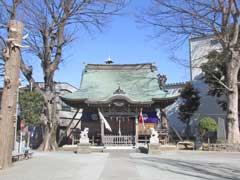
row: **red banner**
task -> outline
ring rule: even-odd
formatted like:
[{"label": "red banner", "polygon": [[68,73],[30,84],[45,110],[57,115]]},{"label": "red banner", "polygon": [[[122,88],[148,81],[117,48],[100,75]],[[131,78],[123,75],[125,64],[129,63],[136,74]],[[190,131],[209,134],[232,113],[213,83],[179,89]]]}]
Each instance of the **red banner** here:
[{"label": "red banner", "polygon": [[23,120],[21,120],[20,124],[20,128],[22,131],[25,127],[25,121]]}]

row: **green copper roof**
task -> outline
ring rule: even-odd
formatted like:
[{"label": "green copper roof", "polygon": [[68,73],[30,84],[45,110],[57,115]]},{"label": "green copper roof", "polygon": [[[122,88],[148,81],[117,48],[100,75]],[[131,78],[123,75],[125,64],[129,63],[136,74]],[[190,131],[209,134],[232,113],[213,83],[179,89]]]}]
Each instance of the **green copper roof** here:
[{"label": "green copper roof", "polygon": [[81,84],[80,89],[75,92],[66,95],[62,98],[65,102],[70,101],[85,101],[89,103],[98,102],[106,102],[116,97],[124,98],[131,102],[146,103],[153,102],[154,99],[170,99],[175,98],[179,95],[175,94],[170,94],[160,89],[159,87],[156,68],[154,64],[139,64],[117,65],[109,64],[111,65],[88,64],[85,68],[83,75]]}]

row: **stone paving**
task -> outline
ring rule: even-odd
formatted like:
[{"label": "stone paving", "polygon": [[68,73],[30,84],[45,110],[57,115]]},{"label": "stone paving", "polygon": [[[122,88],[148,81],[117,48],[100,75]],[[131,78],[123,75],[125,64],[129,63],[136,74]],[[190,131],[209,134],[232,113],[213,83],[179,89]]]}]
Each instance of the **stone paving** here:
[{"label": "stone paving", "polygon": [[0,180],[121,180],[182,180],[180,179],[189,180],[240,180],[240,153],[228,153],[187,151],[163,152],[157,155],[150,155],[121,150],[116,151],[112,150],[112,151],[105,153],[77,154],[70,152],[35,152],[33,158],[14,163],[13,167],[3,171],[0,171]]}]

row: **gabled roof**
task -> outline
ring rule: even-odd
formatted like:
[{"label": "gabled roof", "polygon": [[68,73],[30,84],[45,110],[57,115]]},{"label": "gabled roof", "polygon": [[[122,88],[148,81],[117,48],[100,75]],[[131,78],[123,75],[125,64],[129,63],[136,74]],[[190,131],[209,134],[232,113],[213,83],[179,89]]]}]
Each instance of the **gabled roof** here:
[{"label": "gabled roof", "polygon": [[89,104],[97,104],[106,103],[110,102],[115,99],[124,99],[130,103],[134,103],[151,104],[155,101],[170,99],[176,99],[178,96],[178,94],[170,94],[166,91],[160,90],[157,75],[157,70],[154,64],[149,63],[147,64],[90,64],[86,65],[81,82],[80,89],[73,93],[68,94],[60,98],[64,101],[69,104],[72,102],[83,102]]}]

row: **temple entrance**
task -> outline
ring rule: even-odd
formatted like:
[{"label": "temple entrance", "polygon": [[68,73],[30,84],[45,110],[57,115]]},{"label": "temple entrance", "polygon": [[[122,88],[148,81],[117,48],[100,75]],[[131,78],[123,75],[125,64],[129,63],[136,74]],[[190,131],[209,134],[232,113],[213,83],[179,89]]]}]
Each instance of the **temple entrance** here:
[{"label": "temple entrance", "polygon": [[135,118],[120,116],[116,116],[112,117],[112,116],[107,118],[109,124],[112,130],[112,132],[109,131],[105,129],[104,132],[104,134],[102,138],[102,141],[104,145],[112,145],[121,146],[121,145],[125,146],[129,145],[133,145],[135,141]]},{"label": "temple entrance", "polygon": [[125,117],[119,116],[114,117],[106,118],[112,130],[112,132],[108,131],[105,128],[105,135],[135,135],[135,118]]}]

